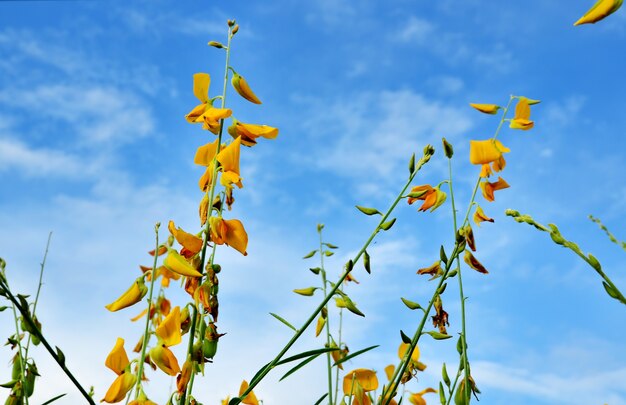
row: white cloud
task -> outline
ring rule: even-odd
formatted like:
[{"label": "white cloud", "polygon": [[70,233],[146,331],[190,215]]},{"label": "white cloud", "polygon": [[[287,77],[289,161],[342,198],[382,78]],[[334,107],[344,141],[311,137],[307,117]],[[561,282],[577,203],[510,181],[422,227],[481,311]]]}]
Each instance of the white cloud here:
[{"label": "white cloud", "polygon": [[431,40],[435,30],[435,26],[427,20],[411,16],[408,21],[399,27],[399,31],[397,35],[397,39],[403,42],[410,42],[420,44],[424,44]]},{"label": "white cloud", "polygon": [[75,157],[61,151],[46,148],[34,149],[29,147],[23,143],[16,140],[0,138],[0,171],[14,168],[29,176],[45,177],[64,176],[68,176],[72,177],[79,174],[85,167]]}]

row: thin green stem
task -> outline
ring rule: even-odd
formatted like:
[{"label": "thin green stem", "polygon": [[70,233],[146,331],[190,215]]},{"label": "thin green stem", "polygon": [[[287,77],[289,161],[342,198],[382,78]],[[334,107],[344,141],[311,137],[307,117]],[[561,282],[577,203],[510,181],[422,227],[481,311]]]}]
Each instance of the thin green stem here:
[{"label": "thin green stem", "polygon": [[[220,122],[216,152],[213,161],[213,169],[211,186],[207,192],[208,198],[209,212],[204,231],[205,237],[205,242],[203,245],[201,256],[201,266],[199,270],[203,274],[206,258],[206,254],[208,242],[210,235],[210,219],[213,213],[213,201],[215,196],[217,168],[217,155],[220,151],[224,124],[223,118]],[[228,44],[226,48],[226,53],[224,74],[223,91],[221,99],[221,108],[225,108],[229,70],[232,35],[232,29],[229,25],[228,34]],[[194,305],[187,353],[192,354],[196,329],[198,321],[203,315],[199,313],[197,305]],[[188,404],[193,388],[195,370],[194,368],[187,390],[182,393],[180,403],[186,405]],[[199,340],[204,340],[204,331],[200,330]],[[210,264],[212,264],[215,252],[215,246],[214,244]],[[202,330],[205,322],[201,322],[201,328]]]},{"label": "thin green stem", "polygon": [[[327,293],[327,280],[326,273],[324,265],[324,255],[322,233],[322,229],[318,228],[319,238],[319,247],[321,275],[322,279],[324,296],[326,299]],[[333,398],[332,375],[331,356],[330,352],[326,352],[327,366],[328,392],[329,405],[333,405]],[[325,322],[326,337],[327,347],[331,346],[330,324],[329,320],[328,309],[327,305],[323,308],[325,308],[327,316]]]},{"label": "thin green stem", "polygon": [[354,259],[349,262],[339,279],[334,285],[323,300],[272,361],[260,371],[257,377],[251,381],[248,388],[237,398],[230,401],[234,404],[240,403],[242,397],[244,397],[270,372],[310,325],[334,295],[351,271],[353,267],[358,261],[375,237],[381,231],[381,226],[387,219],[404,195],[411,183],[413,179],[422,166],[428,162],[433,152],[429,144],[424,151],[424,155],[417,163],[408,180],[385,214],[382,217],[380,221],[356,255]]},{"label": "thin green stem", "polygon": [[[35,316],[36,310],[41,289],[42,285],[43,285],[42,280],[50,244],[52,232],[50,232],[48,237],[43,259],[41,265],[40,263],[40,268],[39,281],[35,299],[33,303],[32,315]],[[30,345],[31,339],[30,334],[27,341],[25,353],[25,358],[28,358],[28,353]]]},{"label": "thin green stem", "polygon": [[[465,365],[464,370],[465,387],[469,387],[469,367],[467,366],[469,363],[467,353],[466,326],[465,298],[463,289],[462,274],[462,269],[459,256],[457,255],[456,259],[457,265],[457,272],[459,288],[459,292],[461,305],[461,312],[462,330],[461,334],[462,348],[461,359],[460,363]],[[454,237],[455,239],[458,231],[457,222],[457,213],[455,203],[453,187],[452,162],[451,158],[448,159],[449,179],[449,187],[451,199],[451,203],[453,214],[453,223]],[[471,208],[473,200],[475,197],[475,191],[469,205]],[[465,393],[470,392],[465,389]],[[466,401],[468,401],[467,394],[466,396]]]},{"label": "thin green stem", "polygon": [[148,299],[148,305],[144,330],[141,352],[138,365],[137,380],[135,394],[135,399],[137,399],[141,391],[143,372],[145,356],[150,335],[149,331],[149,327],[151,319],[154,286],[157,276],[156,272],[159,246],[159,232],[160,223],[155,224],[155,246],[153,266],[151,272],[151,280]]},{"label": "thin green stem", "polygon": [[[342,335],[343,313],[343,308],[339,308],[339,323],[338,336],[338,340],[337,344],[340,350],[341,350],[342,344]],[[339,367],[336,367],[335,378],[335,401],[339,400],[338,399],[339,379]],[[343,291],[343,287],[340,287],[340,291]]]}]

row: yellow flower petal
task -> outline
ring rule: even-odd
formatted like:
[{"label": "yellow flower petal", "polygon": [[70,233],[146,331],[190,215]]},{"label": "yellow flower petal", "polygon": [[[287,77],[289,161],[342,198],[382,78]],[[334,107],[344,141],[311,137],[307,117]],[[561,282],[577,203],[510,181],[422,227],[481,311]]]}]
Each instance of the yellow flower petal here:
[{"label": "yellow flower petal", "polygon": [[480,183],[481,188],[483,196],[486,200],[491,202],[495,201],[494,191],[504,189],[510,187],[508,183],[503,179],[499,177],[497,182],[489,182],[485,181]]},{"label": "yellow flower petal", "polygon": [[[403,359],[409,347],[409,344],[402,342],[404,343],[401,343],[398,349],[398,358]],[[420,351],[418,346],[415,346],[414,350],[411,356],[411,361],[416,363],[419,359],[420,355]]]},{"label": "yellow flower petal", "polygon": [[[360,368],[347,373],[343,380],[343,388],[344,394],[349,395],[351,391],[354,379],[354,385],[356,388],[357,382],[365,393],[366,392],[376,390],[378,387],[378,380],[375,372],[372,370]],[[352,391],[355,392],[354,388]]]},{"label": "yellow flower petal", "polygon": [[240,175],[240,167],[239,163],[240,159],[240,155],[241,139],[237,137],[233,142],[220,151],[217,156],[217,159],[220,163],[222,167],[224,172],[233,172]]},{"label": "yellow flower petal", "polygon": [[203,244],[203,239],[196,236],[192,234],[186,232],[179,227],[177,228],[174,223],[171,219],[168,224],[168,229],[172,235],[177,240],[179,244],[188,250],[193,255],[197,254],[202,250]]},{"label": "yellow flower petal", "polygon": [[124,339],[120,338],[117,338],[116,344],[107,357],[105,361],[105,366],[114,371],[117,375],[121,375],[129,364],[129,360],[124,347]]},{"label": "yellow flower petal", "polygon": [[389,364],[391,365],[386,366],[384,370],[388,380],[390,381],[395,371],[395,367],[393,364]]},{"label": "yellow flower petal", "polygon": [[196,73],[193,77],[194,81],[194,85],[193,90],[194,94],[201,102],[206,104],[208,101],[208,92],[210,84],[210,78],[209,74],[203,73]]},{"label": "yellow flower petal", "polygon": [[616,11],[621,7],[623,0],[600,0],[595,3],[593,7],[586,12],[579,20],[574,23],[574,27],[575,26],[588,23],[595,23],[603,19],[609,15]]},{"label": "yellow flower petal", "polygon": [[217,151],[218,143],[218,138],[214,142],[201,146],[198,148],[194,157],[194,163],[198,165],[206,166],[206,167],[210,166],[214,159]]},{"label": "yellow flower petal", "polygon": [[180,306],[175,306],[166,317],[159,325],[156,329],[155,332],[160,341],[166,346],[169,347],[180,343],[182,339],[181,334]]},{"label": "yellow flower petal", "polygon": [[279,130],[277,128],[265,125],[251,124],[243,123],[235,120],[231,126],[228,129],[229,134],[234,138],[241,137],[241,143],[246,146],[252,146],[256,144],[256,138],[263,137],[267,139],[275,139],[278,135]]},{"label": "yellow flower petal", "polygon": [[246,248],[247,250],[248,237],[241,221],[235,219],[229,220],[225,220],[220,217],[212,217],[209,219],[210,223],[210,238],[214,243],[221,244],[227,244],[244,255],[247,255]]},{"label": "yellow flower petal", "polygon": [[[242,401],[243,404],[250,405],[259,405],[259,402],[253,391],[250,391]],[[249,386],[248,382],[244,380],[241,384],[238,396],[240,396],[247,390]]]},{"label": "yellow flower petal", "polygon": [[496,114],[501,107],[497,105],[493,104],[480,104],[470,103],[470,106],[483,113],[492,115]]},{"label": "yellow flower petal", "polygon": [[466,250],[465,251],[464,256],[464,260],[467,265],[471,268],[483,274],[488,274],[488,272],[486,268],[476,259],[470,251]]},{"label": "yellow flower petal", "polygon": [[138,277],[135,281],[127,291],[122,294],[119,298],[112,303],[105,306],[108,310],[114,312],[133,305],[140,301],[146,294],[148,290],[145,285],[143,277]]},{"label": "yellow flower petal", "polygon": [[236,91],[244,98],[249,101],[256,104],[261,104],[261,102],[251,89],[246,80],[242,76],[235,72],[232,78],[231,82]]},{"label": "yellow flower petal", "polygon": [[481,221],[482,222],[494,222],[494,219],[491,218],[486,215],[483,210],[479,205],[474,214],[473,219],[476,224],[480,226]]},{"label": "yellow flower petal", "polygon": [[498,140],[489,139],[480,141],[470,140],[470,162],[473,164],[487,164],[495,161],[501,157],[502,153],[506,153],[510,152],[510,149],[506,147]]},{"label": "yellow flower petal", "polygon": [[133,388],[136,382],[136,376],[131,373],[123,373],[117,377],[109,388],[101,402],[116,403],[121,401],[125,398],[127,393]]},{"label": "yellow flower petal", "polygon": [[181,371],[177,360],[172,351],[164,345],[159,345],[150,350],[150,358],[162,371],[171,376],[175,376]]},{"label": "yellow flower petal", "polygon": [[188,261],[174,250],[170,249],[163,263],[164,266],[175,273],[185,276],[200,277],[203,275],[195,269]]}]

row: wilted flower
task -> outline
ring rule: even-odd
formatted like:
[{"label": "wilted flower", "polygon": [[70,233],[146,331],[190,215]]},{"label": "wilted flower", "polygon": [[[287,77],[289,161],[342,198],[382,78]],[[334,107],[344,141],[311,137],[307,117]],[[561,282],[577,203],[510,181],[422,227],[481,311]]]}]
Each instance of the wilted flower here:
[{"label": "wilted flower", "polygon": [[480,183],[481,190],[484,198],[489,201],[495,201],[494,191],[504,189],[510,187],[508,183],[503,179],[500,176],[496,182],[492,182],[484,181]]}]

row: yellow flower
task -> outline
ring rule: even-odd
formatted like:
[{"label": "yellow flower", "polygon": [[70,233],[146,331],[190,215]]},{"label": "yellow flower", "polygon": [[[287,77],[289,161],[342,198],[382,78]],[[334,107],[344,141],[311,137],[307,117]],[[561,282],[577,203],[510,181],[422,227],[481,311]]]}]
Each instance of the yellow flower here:
[{"label": "yellow flower", "polygon": [[515,129],[528,130],[534,127],[534,122],[530,120],[530,107],[528,99],[524,97],[520,97],[516,106],[514,118],[510,122],[510,128]]},{"label": "yellow flower", "polygon": [[256,138],[263,137],[267,139],[275,139],[278,134],[278,129],[267,125],[249,124],[243,123],[234,119],[232,125],[228,129],[229,134],[234,138],[241,138],[241,143],[246,146],[252,146],[256,144]]},{"label": "yellow flower", "polygon": [[476,224],[480,226],[481,221],[482,222],[489,222],[493,223],[494,221],[495,220],[491,218],[486,215],[483,210],[480,206],[478,206],[474,214],[473,219]]},{"label": "yellow flower", "polygon": [[496,182],[491,182],[485,181],[480,183],[481,188],[483,196],[486,200],[491,202],[495,201],[494,191],[504,189],[510,187],[508,183],[503,179],[500,176]]},{"label": "yellow flower", "polygon": [[171,376],[175,376],[181,371],[177,360],[172,351],[167,347],[163,344],[161,344],[156,346],[150,350],[150,357],[153,362],[165,373]]},{"label": "yellow flower", "polygon": [[361,389],[365,392],[376,390],[378,387],[378,380],[375,372],[371,370],[367,369],[360,368],[347,373],[343,380],[343,390],[345,395],[348,395],[356,390],[353,387],[353,381],[354,383],[354,387],[360,386]]},{"label": "yellow flower", "polygon": [[184,363],[182,369],[181,373],[177,377],[176,384],[178,393],[181,394],[186,391],[189,382],[191,377],[194,365],[194,364],[189,357]]},{"label": "yellow flower", "polygon": [[111,304],[105,306],[108,310],[114,312],[133,305],[140,301],[146,294],[148,290],[144,282],[144,276],[137,278],[130,288]]},{"label": "yellow flower", "polygon": [[409,398],[409,402],[414,405],[426,405],[426,401],[424,400],[422,396],[427,393],[437,393],[436,389],[431,388],[427,388],[417,393],[413,393]]},{"label": "yellow flower", "polygon": [[105,360],[105,366],[114,371],[117,375],[121,375],[129,364],[129,360],[126,352],[124,348],[124,339],[120,338],[117,338],[116,344]]},{"label": "yellow flower", "polygon": [[489,139],[481,141],[470,140],[470,162],[473,164],[489,164],[501,158],[503,153],[507,153],[511,151],[498,140]]},{"label": "yellow flower", "polygon": [[[402,360],[404,357],[409,347],[409,344],[402,342],[404,343],[401,343],[398,349],[398,357]],[[416,345],[411,356],[411,362],[417,362],[419,361],[420,353],[419,347]]]},{"label": "yellow flower", "polygon": [[435,261],[434,264],[429,267],[423,268],[418,269],[417,274],[421,275],[426,274],[430,275],[432,276],[431,280],[440,276],[444,273],[440,265],[441,261]]},{"label": "yellow flower", "polygon": [[386,366],[384,370],[388,380],[391,381],[391,377],[392,378],[395,371],[395,367],[393,364],[389,364],[391,365]]},{"label": "yellow flower", "polygon": [[125,398],[127,393],[133,388],[137,380],[136,376],[128,372],[124,372],[117,377],[109,388],[101,402],[114,403],[120,402]]},{"label": "yellow flower", "polygon": [[204,122],[203,128],[209,130],[214,133],[219,133],[220,120],[229,117],[232,113],[231,109],[213,108],[213,107],[208,97],[208,92],[210,84],[210,76],[205,73],[196,73],[194,76],[194,87],[193,91],[195,96],[201,103],[192,109],[190,113],[185,116],[186,120],[191,123]]},{"label": "yellow flower", "polygon": [[231,82],[238,94],[239,94],[244,98],[249,101],[256,104],[261,104],[261,102],[251,89],[246,80],[240,75],[233,70],[233,76]]},{"label": "yellow flower", "polygon": [[148,399],[146,395],[143,391],[143,388],[140,392],[140,393],[138,398],[130,402],[128,405],[157,405],[156,403]]},{"label": "yellow flower", "polygon": [[189,251],[190,255],[192,256],[200,252],[202,248],[203,244],[203,239],[196,236],[192,234],[186,232],[179,227],[177,228],[171,219],[168,224],[168,229],[172,235],[178,242],[184,248]]},{"label": "yellow flower", "polygon": [[207,167],[211,165],[216,155],[218,146],[218,138],[215,141],[199,147],[196,152],[194,158],[194,163],[198,165],[206,166]]},{"label": "yellow flower", "polygon": [[212,217],[209,219],[210,225],[210,240],[219,245],[224,244],[232,247],[244,255],[247,255],[246,248],[247,250],[248,236],[241,222],[237,219],[225,220],[221,217]]},{"label": "yellow flower", "polygon": [[470,106],[483,113],[492,115],[496,114],[501,107],[497,105],[493,104],[480,104],[470,103]]},{"label": "yellow flower", "polygon": [[595,23],[603,19],[618,10],[622,6],[623,0],[598,0],[591,9],[588,10],[579,20],[574,23],[574,27],[575,26],[588,23]]},{"label": "yellow flower", "polygon": [[175,345],[181,342],[182,339],[181,334],[181,328],[180,307],[176,305],[169,313],[163,321],[158,326],[155,331],[160,343],[168,347]]},{"label": "yellow flower", "polygon": [[232,205],[234,201],[233,194],[233,184],[240,188],[244,187],[241,181],[239,164],[240,158],[240,154],[241,138],[236,138],[232,143],[225,148],[216,156],[222,168],[222,174],[219,182],[226,188],[226,203],[229,209]]},{"label": "yellow flower", "polygon": [[[259,402],[253,391],[250,391],[242,401],[243,404],[250,405],[259,405]],[[247,390],[249,386],[248,382],[244,380],[241,384],[238,396],[241,397],[245,390]]]},{"label": "yellow flower", "polygon": [[185,276],[201,277],[202,275],[198,270],[193,267],[185,258],[172,249],[169,249],[168,254],[162,264],[169,270],[175,273]]},{"label": "yellow flower", "polygon": [[432,212],[444,203],[447,197],[445,192],[441,191],[439,187],[435,188],[429,185],[420,185],[412,188],[409,194],[409,197],[407,201],[409,205],[413,204],[415,201],[420,200],[424,201],[424,202],[417,211],[425,211],[430,208]]}]

